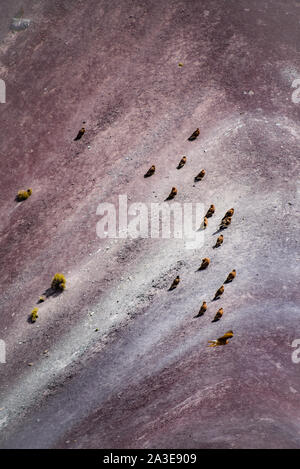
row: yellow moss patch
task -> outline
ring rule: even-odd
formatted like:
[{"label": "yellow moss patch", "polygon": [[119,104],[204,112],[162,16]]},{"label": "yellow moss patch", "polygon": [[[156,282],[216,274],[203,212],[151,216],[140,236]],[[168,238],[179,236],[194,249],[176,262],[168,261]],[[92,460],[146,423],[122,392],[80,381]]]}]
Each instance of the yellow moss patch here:
[{"label": "yellow moss patch", "polygon": [[22,190],[18,192],[17,196],[17,200],[20,201],[26,200],[28,197],[32,195],[32,189],[30,188],[26,190]]},{"label": "yellow moss patch", "polygon": [[64,275],[60,273],[56,273],[53,278],[52,281],[51,285],[52,289],[57,290],[64,290],[66,287],[66,279]]},{"label": "yellow moss patch", "polygon": [[34,308],[31,313],[31,320],[32,322],[36,322],[36,321],[38,317],[38,308]]}]

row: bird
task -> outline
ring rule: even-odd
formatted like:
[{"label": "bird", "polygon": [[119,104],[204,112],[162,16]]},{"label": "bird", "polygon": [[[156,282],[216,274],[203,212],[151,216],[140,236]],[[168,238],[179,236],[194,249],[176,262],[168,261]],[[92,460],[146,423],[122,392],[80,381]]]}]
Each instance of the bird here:
[{"label": "bird", "polygon": [[187,160],[186,156],[183,156],[179,163],[177,167],[177,169],[181,169],[185,164]]},{"label": "bird", "polygon": [[177,189],[176,187],[172,187],[172,189],[169,195],[165,200],[169,200],[173,199],[176,195],[177,193]]},{"label": "bird", "polygon": [[212,322],[216,322],[220,320],[224,312],[223,308],[220,308],[217,312]]},{"label": "bird", "polygon": [[212,217],[213,213],[214,215],[215,210],[215,206],[213,204],[211,205],[210,206],[205,216],[208,218]]},{"label": "bird", "polygon": [[207,229],[206,228],[208,224],[208,220],[207,217],[204,217],[203,224],[203,229]]},{"label": "bird", "polygon": [[231,218],[233,216],[234,212],[234,208],[232,208],[228,210],[222,219],[222,221],[227,218]]},{"label": "bird", "polygon": [[81,139],[85,132],[85,128],[83,126],[79,131],[77,135],[74,140],[75,141]]},{"label": "bird", "polygon": [[214,300],[220,297],[224,292],[224,285],[223,285],[216,291],[215,295]]},{"label": "bird", "polygon": [[208,258],[203,258],[202,261],[201,266],[200,264],[199,270],[203,270],[207,268],[210,262],[210,259]]},{"label": "bird", "polygon": [[180,277],[178,276],[177,276],[172,283],[171,287],[169,288],[169,292],[170,291],[176,288],[178,285],[180,281]]},{"label": "bird", "polygon": [[233,281],[233,280],[236,276],[236,271],[234,268],[228,275],[225,281],[225,283],[229,283]]},{"label": "bird", "polygon": [[195,316],[198,317],[203,316],[207,309],[207,304],[204,300],[202,304],[202,305],[197,315]]},{"label": "bird", "polygon": [[200,132],[199,128],[197,128],[188,139],[189,141],[193,141],[199,136]]},{"label": "bird", "polygon": [[227,218],[222,219],[222,221],[220,225],[220,229],[224,229],[226,228],[230,225],[232,220],[231,217],[227,217]]},{"label": "bird", "polygon": [[223,243],[223,239],[224,239],[223,235],[221,234],[217,239],[216,243],[214,247],[214,248],[218,248]]},{"label": "bird", "polygon": [[229,341],[233,336],[234,335],[232,330],[228,330],[223,336],[219,338],[214,340],[211,340],[207,343],[209,343],[209,347],[222,346],[228,344]]},{"label": "bird", "polygon": [[146,178],[152,176],[154,174],[156,167],[155,169],[155,165],[152,165],[149,170],[145,173],[144,178]]},{"label": "bird", "polygon": [[194,179],[195,182],[200,181],[202,180],[205,175],[205,171],[203,168],[200,172]]}]

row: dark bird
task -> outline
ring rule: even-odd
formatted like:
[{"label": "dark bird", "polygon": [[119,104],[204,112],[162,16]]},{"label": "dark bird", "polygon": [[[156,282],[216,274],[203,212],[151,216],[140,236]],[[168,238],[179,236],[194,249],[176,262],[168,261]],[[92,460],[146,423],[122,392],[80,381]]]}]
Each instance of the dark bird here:
[{"label": "dark bird", "polygon": [[145,173],[144,178],[146,178],[152,176],[155,172],[155,165],[152,165],[149,170]]},{"label": "dark bird", "polygon": [[217,291],[215,294],[214,300],[220,297],[224,292],[224,285],[222,285]]},{"label": "dark bird", "polygon": [[226,219],[227,218],[231,218],[233,216],[234,212],[234,208],[232,208],[228,210],[222,219],[222,221]]},{"label": "dark bird", "polygon": [[200,181],[202,180],[205,175],[205,170],[203,169],[194,179],[195,182]]},{"label": "dark bird", "polygon": [[202,304],[202,305],[198,313],[195,317],[199,317],[203,316],[207,309],[207,304],[204,300]]},{"label": "dark bird", "polygon": [[210,347],[220,346],[228,344],[230,338],[231,339],[233,336],[233,331],[231,330],[227,332],[223,335],[223,336],[215,340],[212,340],[207,343],[211,344],[208,346]]},{"label": "dark bird", "polygon": [[222,234],[217,238],[216,244],[215,244],[214,248],[218,248],[223,242],[223,238],[224,238]]},{"label": "dark bird", "polygon": [[208,224],[208,220],[207,217],[204,217],[203,224],[203,229],[207,229],[206,228]]},{"label": "dark bird", "polygon": [[225,283],[229,283],[233,281],[233,280],[236,276],[236,271],[234,268],[228,275],[225,281]]},{"label": "dark bird", "polygon": [[212,322],[216,322],[220,320],[224,312],[223,308],[220,308],[217,312]]},{"label": "dark bird", "polygon": [[231,223],[232,220],[231,217],[226,217],[228,218],[224,218],[221,223],[220,225],[220,229],[224,229],[228,227]]},{"label": "dark bird", "polygon": [[215,206],[213,204],[211,205],[210,206],[206,214],[207,219],[208,218],[212,217],[213,213],[214,215],[215,210]]},{"label": "dark bird", "polygon": [[207,268],[210,262],[210,259],[208,258],[203,258],[202,261],[201,266],[200,264],[199,270],[203,270]]},{"label": "dark bird", "polygon": [[75,141],[81,139],[85,132],[85,128],[83,126],[79,131],[75,139],[73,140]]},{"label": "dark bird", "polygon": [[176,187],[172,187],[172,189],[169,195],[165,200],[171,200],[176,196],[177,192],[177,191]]},{"label": "dark bird", "polygon": [[183,156],[179,163],[177,167],[177,169],[181,169],[185,164],[187,160],[186,156]]},{"label": "dark bird", "polygon": [[189,141],[193,141],[199,136],[200,132],[199,128],[197,128],[188,139]]},{"label": "dark bird", "polygon": [[170,288],[169,287],[169,291],[170,291],[176,288],[178,285],[180,281],[180,277],[178,275],[174,280]]}]

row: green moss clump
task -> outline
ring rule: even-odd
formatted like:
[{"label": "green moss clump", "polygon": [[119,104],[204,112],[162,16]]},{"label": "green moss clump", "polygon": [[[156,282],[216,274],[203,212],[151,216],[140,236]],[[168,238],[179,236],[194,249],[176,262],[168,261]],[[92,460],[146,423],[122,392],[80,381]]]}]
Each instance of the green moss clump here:
[{"label": "green moss clump", "polygon": [[32,323],[36,322],[36,321],[38,317],[38,308],[34,308],[31,313],[31,319]]},{"label": "green moss clump", "polygon": [[63,291],[66,287],[66,279],[64,275],[60,273],[56,273],[53,278],[52,280],[51,287],[54,290],[59,290]]},{"label": "green moss clump", "polygon": [[18,192],[17,196],[17,200],[20,201],[26,200],[26,199],[32,195],[32,189],[30,188],[26,190],[22,190]]}]

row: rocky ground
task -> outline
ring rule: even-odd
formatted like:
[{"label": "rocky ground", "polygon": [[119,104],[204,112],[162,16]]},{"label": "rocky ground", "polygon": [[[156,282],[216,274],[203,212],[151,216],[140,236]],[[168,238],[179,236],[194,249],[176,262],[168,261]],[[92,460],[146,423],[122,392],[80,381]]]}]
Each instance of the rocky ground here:
[{"label": "rocky ground", "polygon": [[[166,0],[75,0],[48,1],[12,0],[1,7],[0,28],[0,78],[6,81],[6,104],[1,104],[1,170],[0,215],[1,321],[0,338],[6,342],[6,364],[0,364],[0,447],[12,448],[300,448],[300,364],[292,363],[292,342],[300,337],[299,316],[299,138],[300,104],[292,99],[294,79],[300,78],[300,2],[295,0]],[[162,202],[173,186],[178,188],[177,202],[203,203],[206,210],[212,202],[217,208],[204,233],[204,245],[190,250],[182,239],[100,239],[96,232],[98,205],[104,202],[117,203],[119,194],[126,194],[129,202]],[[56,272],[64,272],[68,287],[60,296],[52,296],[39,306],[38,322],[31,324],[28,316]],[[213,250],[220,219],[230,207],[236,208],[231,225],[224,233],[224,245]],[[226,347],[208,348],[207,341],[219,337],[231,328],[235,335]],[[234,267],[238,276],[226,289],[221,299],[213,302],[214,293]],[[22,6],[30,26],[20,31],[12,30],[11,21]],[[14,200],[18,190],[32,187],[32,197],[20,204]],[[210,257],[211,263],[207,271],[197,271],[203,257]],[[182,280],[176,291],[166,291],[178,273]],[[204,299],[209,308],[203,317],[194,318]],[[224,315],[218,323],[211,322],[218,308],[224,307]],[[87,130],[81,141],[72,140],[84,124]],[[204,167],[205,179],[195,185],[193,178]],[[201,132],[196,142],[186,140],[198,126]],[[156,174],[147,180],[143,175],[155,163]],[[188,161],[180,171],[175,168],[184,154]]]}]

